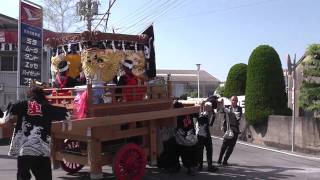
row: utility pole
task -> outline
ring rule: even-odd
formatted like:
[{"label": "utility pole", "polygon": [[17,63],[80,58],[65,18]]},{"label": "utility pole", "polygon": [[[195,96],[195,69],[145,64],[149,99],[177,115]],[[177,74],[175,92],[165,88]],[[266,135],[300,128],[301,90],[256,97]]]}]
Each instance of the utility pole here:
[{"label": "utility pole", "polygon": [[[287,55],[286,60],[287,58],[288,71],[288,75],[291,75],[292,81],[292,89],[291,93],[292,113],[291,132],[291,151],[294,152],[295,138],[295,105],[296,107],[295,100],[295,88],[296,70],[296,54],[294,55],[293,64],[291,61],[290,55]],[[290,88],[289,86],[288,88]],[[289,81],[288,82],[289,84]]]},{"label": "utility pole", "polygon": [[200,97],[200,65],[202,64],[196,64],[197,68],[197,74],[198,72],[197,78],[198,92],[198,101]]},{"label": "utility pole", "polygon": [[106,22],[105,26],[104,27],[104,32],[106,32],[108,27],[108,22],[110,14],[110,11],[112,7],[116,0],[109,0],[109,6],[106,12],[103,17],[102,17],[100,21],[96,26],[93,31],[95,31],[98,26],[100,25],[103,20],[104,20],[105,16],[107,16],[105,20]]},{"label": "utility pole", "polygon": [[91,0],[87,0],[87,13],[86,11],[87,15],[86,13],[87,27],[87,29],[90,33],[91,31],[92,21],[92,17],[91,8],[92,4]]},{"label": "utility pole", "polygon": [[77,13],[80,17],[80,19],[82,19],[86,21],[87,23],[87,29],[90,33],[92,30],[91,31],[92,26],[93,16],[98,15],[98,10],[99,2],[96,0],[79,0],[81,1],[77,2]]}]

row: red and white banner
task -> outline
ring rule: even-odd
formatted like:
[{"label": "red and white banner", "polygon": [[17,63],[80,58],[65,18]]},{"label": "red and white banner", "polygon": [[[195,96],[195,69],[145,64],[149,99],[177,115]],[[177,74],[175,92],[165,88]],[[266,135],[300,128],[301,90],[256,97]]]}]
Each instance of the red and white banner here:
[{"label": "red and white banner", "polygon": [[20,3],[21,9],[21,13],[20,18],[21,16],[21,22],[35,27],[42,28],[43,19],[42,21],[43,16],[42,9],[31,5],[26,3],[27,2],[21,1],[21,5]]},{"label": "red and white banner", "polygon": [[28,85],[30,79],[34,80],[41,81],[41,70],[42,58],[43,40],[42,35],[43,37],[43,31],[42,27],[43,23],[43,19],[42,15],[43,15],[42,7],[30,1],[26,0],[20,0],[20,15],[18,47],[19,47],[18,65],[19,73],[18,78],[18,82],[17,86],[23,85],[26,86]]}]

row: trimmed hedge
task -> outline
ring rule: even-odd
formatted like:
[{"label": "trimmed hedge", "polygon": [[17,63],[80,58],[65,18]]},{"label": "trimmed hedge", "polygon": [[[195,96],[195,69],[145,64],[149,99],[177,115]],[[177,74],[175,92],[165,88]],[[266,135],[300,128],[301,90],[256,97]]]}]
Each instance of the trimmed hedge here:
[{"label": "trimmed hedge", "polygon": [[227,78],[227,82],[226,80],[224,95],[229,98],[234,95],[238,96],[246,94],[245,93],[246,83],[247,69],[247,65],[243,63],[238,63],[240,64],[236,64],[230,68]]},{"label": "trimmed hedge", "polygon": [[262,123],[267,121],[269,115],[286,115],[290,113],[290,111],[287,106],[287,96],[285,90],[285,83],[283,75],[283,72],[279,56],[273,47],[266,45],[261,45],[254,49],[249,59],[247,70],[246,93],[245,105],[246,111],[245,115],[246,119],[249,124],[257,124]]}]

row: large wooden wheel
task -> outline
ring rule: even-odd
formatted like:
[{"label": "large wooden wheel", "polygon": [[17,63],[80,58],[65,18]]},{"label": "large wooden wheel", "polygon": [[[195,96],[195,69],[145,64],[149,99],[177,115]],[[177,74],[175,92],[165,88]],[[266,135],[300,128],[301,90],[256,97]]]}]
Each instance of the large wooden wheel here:
[{"label": "large wooden wheel", "polygon": [[131,144],[127,144],[120,148],[120,149],[116,154],[113,165],[113,171],[118,180],[141,180],[145,172],[146,160],[146,156],[144,150],[137,145],[135,144],[129,143]]},{"label": "large wooden wheel", "polygon": [[[65,160],[64,160],[62,161],[61,162],[61,166],[63,170],[67,172],[72,174],[77,172],[81,170],[81,169],[85,166],[77,163],[69,162]],[[71,153],[78,153],[82,150],[80,148],[80,143],[79,141],[69,140],[65,140],[64,143],[64,150]]]}]

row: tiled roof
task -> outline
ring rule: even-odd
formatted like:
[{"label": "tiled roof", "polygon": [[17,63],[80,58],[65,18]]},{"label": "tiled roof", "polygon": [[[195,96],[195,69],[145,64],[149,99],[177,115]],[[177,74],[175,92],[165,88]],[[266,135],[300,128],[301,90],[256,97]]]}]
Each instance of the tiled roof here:
[{"label": "tiled roof", "polygon": [[[168,75],[166,74],[171,74],[171,77],[172,81],[186,82],[190,82],[191,81],[196,82],[197,80],[198,71],[196,70],[172,70],[158,69],[157,72],[157,76],[162,76],[166,77]],[[215,82],[219,83],[221,81],[219,80],[207,72],[203,70],[200,70],[200,82]]]},{"label": "tiled roof", "polygon": [[18,20],[14,18],[4,15],[0,13],[0,29],[13,29],[18,28]]}]

